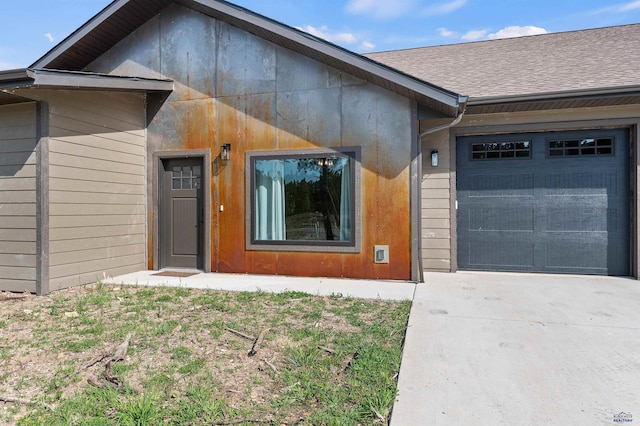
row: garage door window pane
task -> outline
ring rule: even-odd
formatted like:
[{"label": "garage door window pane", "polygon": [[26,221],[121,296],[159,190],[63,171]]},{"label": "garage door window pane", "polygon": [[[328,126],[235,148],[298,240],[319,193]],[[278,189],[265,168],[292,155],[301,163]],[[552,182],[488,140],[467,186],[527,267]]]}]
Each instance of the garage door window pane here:
[{"label": "garage door window pane", "polygon": [[471,144],[471,159],[474,160],[497,159],[522,159],[531,157],[531,141],[509,141],[507,142],[493,142],[475,143]]},{"label": "garage door window pane", "polygon": [[593,138],[585,138],[583,139],[559,140],[548,140],[548,157],[577,156],[613,155],[613,138],[601,138],[597,139]]}]

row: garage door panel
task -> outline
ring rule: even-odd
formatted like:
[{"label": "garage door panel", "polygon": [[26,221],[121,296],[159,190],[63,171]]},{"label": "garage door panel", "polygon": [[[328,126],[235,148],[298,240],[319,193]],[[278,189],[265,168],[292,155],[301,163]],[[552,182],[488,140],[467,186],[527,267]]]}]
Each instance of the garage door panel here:
[{"label": "garage door panel", "polygon": [[[546,176],[545,194],[553,196],[578,196],[582,195],[595,196],[601,195],[606,196],[614,196],[618,195],[618,173],[614,171],[612,172],[584,172],[562,173],[548,173]],[[604,167],[604,164],[593,164],[592,167]],[[553,167],[553,160],[550,160],[548,166]],[[590,167],[586,163],[581,167]]]},{"label": "garage door panel", "polygon": [[468,215],[469,219],[469,230],[479,232],[502,231],[528,231],[533,232],[534,228],[534,210],[532,207],[528,208],[509,208],[503,209],[491,207],[479,208],[469,209]]},{"label": "garage door panel", "polygon": [[[617,223],[617,209],[610,210],[606,208],[593,208],[577,205],[572,207],[560,208],[547,208],[545,218],[546,230],[549,232],[601,232],[605,234],[608,232],[617,232],[618,228]],[[576,209],[584,209],[577,214]]]},{"label": "garage door panel", "polygon": [[607,244],[591,244],[587,245],[563,244],[551,244],[547,246],[545,260],[545,266],[551,270],[562,270],[569,273],[574,272],[579,273],[606,274],[608,269],[608,258],[600,255],[607,252]]},{"label": "garage door panel", "polygon": [[[630,275],[629,133],[627,129],[609,129],[535,134],[462,137],[458,139],[457,177],[458,209],[458,269],[468,269],[506,271],[528,271],[554,273]],[[509,140],[529,140],[530,154],[527,158],[515,158],[489,151],[497,147],[510,146]],[[610,145],[600,152],[589,148],[591,142],[600,138]],[[484,157],[475,155],[474,149],[485,149]],[[563,140],[568,140],[572,145],[562,149]],[[576,141],[581,148],[574,148]]]},{"label": "garage door panel", "polygon": [[510,270],[532,270],[534,267],[534,257],[535,249],[534,244],[515,241],[511,242],[502,240],[497,245],[497,241],[468,242],[468,248],[469,264],[481,270],[490,270],[507,268]]},{"label": "garage door panel", "polygon": [[512,197],[533,197],[534,193],[534,177],[531,172],[526,174],[496,174],[498,175],[484,174],[474,175],[470,176],[468,188],[462,188],[469,191],[468,197],[479,198]]}]

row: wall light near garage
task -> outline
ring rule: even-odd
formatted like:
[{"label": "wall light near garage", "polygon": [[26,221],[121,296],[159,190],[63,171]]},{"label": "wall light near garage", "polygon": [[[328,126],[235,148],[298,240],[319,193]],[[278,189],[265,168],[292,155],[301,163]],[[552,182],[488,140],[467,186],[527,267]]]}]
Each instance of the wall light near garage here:
[{"label": "wall light near garage", "polygon": [[438,167],[439,161],[438,154],[438,150],[432,150],[431,153],[431,166],[434,167]]}]

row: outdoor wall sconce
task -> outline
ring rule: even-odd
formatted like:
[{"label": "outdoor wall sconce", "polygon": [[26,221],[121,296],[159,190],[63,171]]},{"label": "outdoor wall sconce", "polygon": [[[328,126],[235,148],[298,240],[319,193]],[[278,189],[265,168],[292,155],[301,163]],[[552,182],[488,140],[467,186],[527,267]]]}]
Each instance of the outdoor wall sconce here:
[{"label": "outdoor wall sconce", "polygon": [[221,160],[226,162],[226,161],[230,160],[230,158],[231,144],[230,144],[226,143],[228,144],[223,144],[221,147],[221,152],[220,154]]},{"label": "outdoor wall sconce", "polygon": [[438,150],[432,150],[431,153],[431,166],[434,167],[438,167],[439,160],[438,155]]}]

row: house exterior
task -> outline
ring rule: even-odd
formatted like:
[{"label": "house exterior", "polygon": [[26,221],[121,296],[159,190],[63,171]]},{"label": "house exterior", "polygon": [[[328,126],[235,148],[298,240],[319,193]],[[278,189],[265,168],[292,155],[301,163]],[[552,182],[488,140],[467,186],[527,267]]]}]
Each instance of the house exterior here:
[{"label": "house exterior", "polygon": [[221,272],[419,280],[419,156],[417,138],[419,112],[454,118],[461,113],[465,98],[226,2],[219,1],[117,0],[26,70],[10,70],[0,74],[3,104],[0,108],[0,149],[4,150],[0,202],[1,289],[43,293],[137,270],[179,268]]},{"label": "house exterior", "polygon": [[[637,276],[637,129],[640,102],[637,47],[640,25],[375,54],[364,57],[222,0],[116,0],[27,69],[0,71],[0,290],[42,293],[139,270],[195,269],[204,271],[421,281],[423,270],[452,271],[466,269],[581,273]],[[591,65],[585,70],[583,48],[589,48]],[[530,54],[544,47],[547,54]]]},{"label": "house exterior", "polygon": [[[453,126],[422,137],[423,168],[422,185],[422,261],[426,270],[455,271],[459,269],[638,276],[638,125],[640,118],[640,50],[640,24],[373,54],[369,57],[420,78],[469,96],[464,117]],[[447,120],[427,119],[420,122],[421,132],[446,124]],[[439,151],[441,160],[437,168],[428,162],[431,151]]]}]

